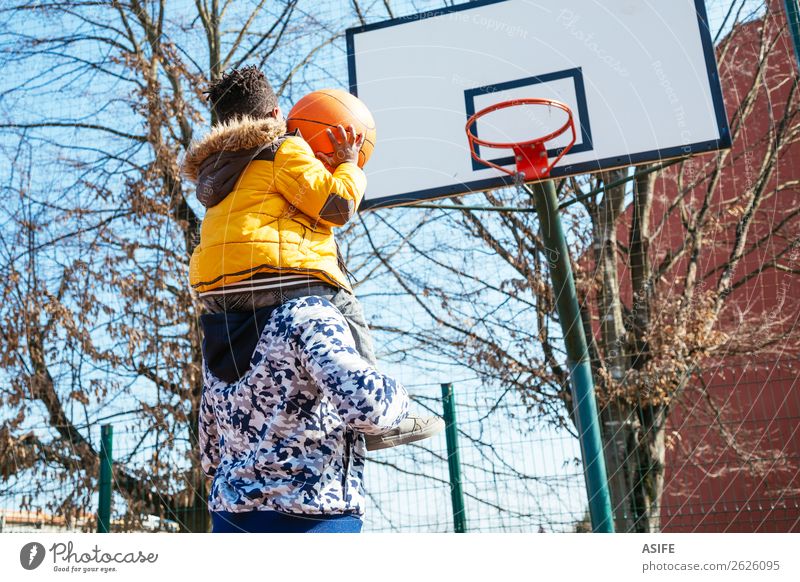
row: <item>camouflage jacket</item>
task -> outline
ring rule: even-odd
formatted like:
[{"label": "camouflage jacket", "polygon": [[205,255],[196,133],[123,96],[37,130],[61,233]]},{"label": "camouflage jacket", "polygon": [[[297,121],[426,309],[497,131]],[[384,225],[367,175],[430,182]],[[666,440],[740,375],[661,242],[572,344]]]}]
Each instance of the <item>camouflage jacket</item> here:
[{"label": "camouflage jacket", "polygon": [[408,396],[405,387],[371,367],[356,351],[353,338],[344,317],[328,300],[318,297],[303,297],[285,302],[268,316],[245,374],[232,384],[216,377],[204,362],[204,384],[199,419],[199,439],[202,467],[206,475],[213,478],[209,499],[209,510],[238,512],[265,509],[310,515],[347,513],[362,516],[364,511],[363,470],[366,450],[363,434],[379,433],[397,426],[407,414]]}]

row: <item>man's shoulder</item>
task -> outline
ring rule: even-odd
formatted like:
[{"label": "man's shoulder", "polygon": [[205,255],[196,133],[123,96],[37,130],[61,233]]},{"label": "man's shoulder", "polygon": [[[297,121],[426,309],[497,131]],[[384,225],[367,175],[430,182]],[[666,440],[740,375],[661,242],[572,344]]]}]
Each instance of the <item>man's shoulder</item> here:
[{"label": "man's shoulder", "polygon": [[301,334],[309,329],[324,329],[326,335],[333,336],[343,332],[347,324],[341,313],[329,299],[317,296],[306,296],[289,300],[276,309],[273,315],[273,319],[278,333],[282,332],[292,334],[292,330]]},{"label": "man's shoulder", "polygon": [[276,314],[283,315],[292,319],[301,320],[305,318],[316,316],[341,316],[340,312],[330,300],[324,297],[312,295],[294,298],[289,300],[284,303],[276,310]]}]

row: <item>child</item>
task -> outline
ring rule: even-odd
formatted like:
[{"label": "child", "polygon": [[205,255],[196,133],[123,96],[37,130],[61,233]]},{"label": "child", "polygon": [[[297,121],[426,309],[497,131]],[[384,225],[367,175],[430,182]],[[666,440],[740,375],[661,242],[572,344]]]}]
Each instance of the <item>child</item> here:
[{"label": "child", "polygon": [[[201,228],[200,241],[190,261],[190,282],[205,307],[213,313],[253,311],[260,308],[277,305],[293,298],[315,295],[330,300],[347,320],[358,351],[374,367],[376,362],[367,324],[360,305],[353,295],[332,229],[346,224],[355,214],[366,189],[366,177],[356,163],[363,138],[339,126],[336,132],[329,132],[334,153],[333,158],[314,153],[300,135],[289,135],[274,93],[263,73],[253,66],[228,72],[207,91],[215,118],[211,133],[191,145],[184,160],[183,173],[197,184],[197,198],[208,209]],[[428,438],[445,428],[441,418],[409,416],[396,428],[381,435],[367,435],[367,450],[375,450]],[[246,372],[247,366],[237,369],[238,378]],[[320,158],[335,169],[329,173]]]}]

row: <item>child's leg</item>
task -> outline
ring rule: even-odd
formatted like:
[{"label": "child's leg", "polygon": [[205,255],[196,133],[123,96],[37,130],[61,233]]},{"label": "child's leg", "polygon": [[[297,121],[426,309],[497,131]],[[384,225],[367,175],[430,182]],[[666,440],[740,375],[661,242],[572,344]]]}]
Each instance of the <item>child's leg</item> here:
[{"label": "child's leg", "polygon": [[341,288],[333,297],[331,301],[334,305],[342,314],[348,323],[355,341],[357,349],[362,357],[370,363],[373,367],[377,367],[377,361],[374,353],[374,349],[368,325],[365,318],[361,305],[354,295]]},{"label": "child's leg", "polygon": [[[442,419],[434,416],[422,417],[410,413],[398,427],[377,435],[365,435],[365,439],[367,450],[375,450],[388,448],[421,440],[428,438],[442,431],[445,425]],[[377,367],[371,335],[361,305],[354,295],[345,290],[339,290],[331,301],[344,316],[349,325],[358,350],[362,357],[370,363],[373,367]]]}]

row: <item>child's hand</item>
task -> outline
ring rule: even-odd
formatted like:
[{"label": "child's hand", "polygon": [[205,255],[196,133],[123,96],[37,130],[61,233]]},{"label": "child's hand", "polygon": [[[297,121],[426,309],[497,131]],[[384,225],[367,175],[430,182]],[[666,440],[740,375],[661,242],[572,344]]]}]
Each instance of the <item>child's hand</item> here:
[{"label": "child's hand", "polygon": [[340,164],[346,162],[358,163],[358,158],[360,150],[365,138],[364,134],[356,134],[354,127],[351,124],[346,131],[341,124],[337,128],[338,137],[331,129],[327,130],[333,149],[333,156],[329,156],[322,152],[316,152],[316,156],[331,168],[335,168]]}]

